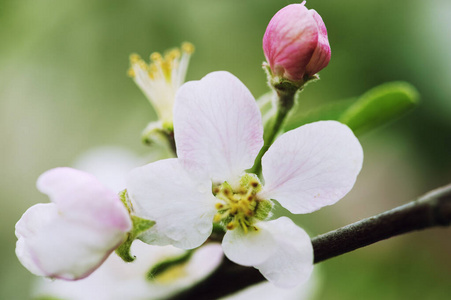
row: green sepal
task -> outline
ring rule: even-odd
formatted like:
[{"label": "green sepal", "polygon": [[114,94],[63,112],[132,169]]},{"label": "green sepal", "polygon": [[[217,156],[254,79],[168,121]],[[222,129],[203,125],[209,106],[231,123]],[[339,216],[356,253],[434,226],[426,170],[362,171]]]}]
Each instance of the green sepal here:
[{"label": "green sepal", "polygon": [[171,268],[186,263],[191,257],[194,252],[194,250],[187,250],[187,251],[179,256],[169,258],[160,262],[155,265],[148,271],[147,275],[147,279],[151,281],[155,280],[158,276],[169,270]]},{"label": "green sepal", "polygon": [[129,214],[131,214],[133,210],[133,207],[130,200],[128,196],[127,190],[125,189],[118,193],[118,195],[121,201],[126,208]]},{"label": "green sepal", "polygon": [[340,116],[339,121],[349,126],[354,132],[357,135],[367,132],[373,129],[386,124],[398,118],[415,107],[419,101],[419,95],[416,89],[408,83],[404,82],[392,82],[381,85],[370,90],[364,94]]},{"label": "green sepal", "polygon": [[136,257],[131,255],[130,250],[131,246],[133,242],[139,235],[152,227],[156,223],[153,221],[145,219],[135,216],[131,215],[131,218],[133,226],[132,230],[127,234],[127,239],[115,250],[116,254],[120,257],[126,262],[130,262],[134,261]]},{"label": "green sepal", "polygon": [[132,229],[127,233],[127,237],[125,241],[115,250],[116,254],[120,257],[126,262],[130,262],[134,261],[136,257],[131,255],[130,250],[132,244],[135,239],[141,234],[152,227],[156,222],[149,220],[132,215],[133,209],[131,202],[128,197],[127,190],[122,190],[119,194],[120,199],[124,205],[127,209],[131,219],[132,223]]}]

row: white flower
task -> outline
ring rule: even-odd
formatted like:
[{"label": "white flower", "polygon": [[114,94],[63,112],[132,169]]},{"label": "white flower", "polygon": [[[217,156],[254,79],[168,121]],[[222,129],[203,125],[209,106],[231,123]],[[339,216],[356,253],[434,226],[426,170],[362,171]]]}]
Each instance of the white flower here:
[{"label": "white flower", "polygon": [[179,291],[192,285],[210,274],[220,263],[223,257],[220,245],[215,243],[209,244],[198,249],[186,263],[171,268],[151,281],[146,278],[151,267],[164,260],[184,254],[184,250],[169,246],[160,247],[148,245],[136,240],[132,246],[131,250],[137,257],[137,261],[126,263],[114,253],[95,271],[88,277],[77,281],[47,280],[42,279],[36,283],[33,289],[33,297],[54,297],[67,300],[116,300],[131,299],[136,300],[163,299]]},{"label": "white flower", "polygon": [[[94,299],[98,300],[131,299],[159,299],[164,298],[182,289],[190,286],[212,272],[222,261],[223,253],[220,245],[216,243],[210,243],[195,251],[188,261],[170,268],[152,280],[147,280],[147,274],[151,268],[162,261],[183,255],[186,251],[170,246],[153,246],[145,244],[140,241],[135,241],[131,247],[131,252],[138,258],[133,262],[129,263],[125,262],[117,255],[111,254],[103,264],[88,277],[76,281],[54,280],[38,277],[33,288],[33,296],[37,298],[52,297],[68,300],[89,300]],[[135,167],[143,164],[143,158],[126,149],[112,146],[105,146],[91,149],[78,158],[74,164],[76,168],[93,174],[103,183],[112,189],[118,192],[125,188],[124,174]],[[156,160],[160,153],[147,158],[147,160]]]},{"label": "white flower", "polygon": [[313,269],[313,251],[309,236],[289,219],[285,217],[270,221],[265,221],[270,215],[272,203],[269,199],[274,199],[293,213],[309,213],[336,202],[350,191],[361,168],[363,157],[362,149],[357,139],[348,127],[335,121],[328,121],[312,123],[283,134],[273,144],[262,159],[262,172],[265,182],[263,187],[257,177],[243,172],[251,167],[263,143],[263,128],[258,107],[251,93],[236,77],[226,72],[213,72],[201,80],[186,83],[178,90],[174,110],[174,130],[178,158],[158,161],[133,170],[127,178],[127,187],[136,215],[157,222],[142,238],[147,243],[161,245],[171,244],[177,247],[188,249],[200,246],[211,234],[213,221],[223,224],[227,229],[222,245],[225,255],[236,263],[257,268],[268,280],[280,287],[293,287],[305,281]]},{"label": "white flower", "polygon": [[294,288],[289,289],[285,288],[279,288],[268,282],[264,282],[250,286],[232,295],[220,299],[222,300],[250,300],[254,299],[263,300],[272,300],[276,299],[291,300],[303,300],[316,299],[316,295],[320,287],[321,279],[315,270],[310,278],[302,284],[300,284]]},{"label": "white flower", "polygon": [[131,229],[131,222],[127,210],[120,200],[116,193],[107,188],[93,176],[84,172],[69,168],[56,168],[43,173],[37,181],[37,189],[49,196],[52,203],[34,205],[26,211],[16,225],[16,235],[18,239],[16,246],[16,255],[24,266],[31,272],[37,275],[70,280],[80,279],[92,273],[126,237],[127,232]]},{"label": "white flower", "polygon": [[172,127],[173,108],[175,96],[178,89],[184,82],[189,62],[190,57],[194,50],[194,46],[189,43],[183,43],[181,49],[172,49],[163,56],[159,53],[155,52],[150,55],[151,64],[147,64],[136,54],[131,54],[130,59],[131,66],[129,74],[148,99],[156,111],[159,121],[151,123],[154,128],[159,123],[158,127]]}]

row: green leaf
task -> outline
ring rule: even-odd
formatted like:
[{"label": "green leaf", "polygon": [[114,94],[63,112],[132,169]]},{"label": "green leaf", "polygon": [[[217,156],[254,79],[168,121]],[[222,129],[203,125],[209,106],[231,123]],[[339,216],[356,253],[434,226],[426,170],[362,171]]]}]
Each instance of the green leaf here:
[{"label": "green leaf", "polygon": [[296,128],[305,124],[322,120],[337,120],[347,125],[353,130],[356,135],[360,135],[378,127],[382,126],[400,117],[415,107],[418,103],[419,99],[419,95],[416,89],[408,83],[404,82],[392,82],[383,84],[371,89],[361,96],[357,98],[339,101],[327,104],[304,113],[299,113],[291,115],[284,127],[284,132]]},{"label": "green leaf", "polygon": [[118,194],[122,202],[129,212],[132,223],[133,226],[131,230],[127,235],[127,239],[115,250],[116,254],[120,257],[126,262],[131,262],[135,260],[135,257],[131,255],[130,250],[132,244],[135,239],[141,234],[152,227],[156,222],[138,217],[131,214],[132,210],[132,206],[130,201],[128,197],[127,190],[124,190]]},{"label": "green leaf", "polygon": [[419,95],[416,89],[408,83],[404,82],[392,82],[381,85],[370,90],[363,95],[342,114],[338,120],[339,121],[349,126],[357,136],[373,129],[386,124],[400,117],[415,107],[419,101]]}]

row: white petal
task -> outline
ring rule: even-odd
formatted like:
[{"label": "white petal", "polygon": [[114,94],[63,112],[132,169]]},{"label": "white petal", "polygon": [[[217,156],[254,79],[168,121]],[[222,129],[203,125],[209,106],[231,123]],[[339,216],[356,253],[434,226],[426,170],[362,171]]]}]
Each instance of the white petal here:
[{"label": "white petal", "polygon": [[271,233],[263,228],[261,228],[257,231],[250,231],[246,233],[240,228],[235,228],[237,229],[227,231],[222,242],[223,251],[227,258],[238,264],[246,266],[254,266],[265,261],[273,254],[276,249],[276,244],[274,238]]},{"label": "white petal", "polygon": [[301,300],[316,299],[314,296],[318,290],[319,284],[317,274],[316,277],[314,271],[312,275],[308,281],[293,288],[279,288],[275,286],[269,282],[263,282],[249,287],[230,296],[220,299],[225,300],[252,300],[250,299],[267,300],[279,299],[288,300]]},{"label": "white petal", "polygon": [[278,287],[287,288],[292,288],[307,281],[313,269],[313,248],[309,236],[304,230],[297,226],[288,217],[283,217],[269,222],[261,222],[263,229],[271,233],[277,246],[276,250],[265,262],[253,266],[259,270],[266,279]]},{"label": "white petal", "polygon": [[198,247],[208,238],[212,230],[212,222],[215,211],[215,199],[211,192],[211,182],[193,179],[181,166],[178,159],[168,159],[155,162],[133,170],[127,177],[127,189],[137,216],[155,221],[156,225],[147,233],[148,237],[142,239],[147,242],[152,242],[159,245],[169,244],[186,249]]},{"label": "white petal", "polygon": [[222,261],[223,257],[223,252],[220,243],[209,243],[204,245],[195,251],[193,255],[188,262],[186,266],[186,271],[187,275],[178,280],[186,286],[188,286],[204,278],[210,274],[219,266]]},{"label": "white petal", "polygon": [[18,239],[16,253],[22,264],[33,273],[38,275],[71,280],[82,278],[93,272],[124,239],[126,233],[115,228],[105,229],[97,225],[95,219],[88,223],[84,219],[81,223],[67,218],[57,210],[57,205],[51,204],[39,204],[28,209],[16,225],[16,235]]},{"label": "white petal", "polygon": [[361,145],[353,133],[347,126],[335,121],[324,121],[308,124],[288,132],[278,138],[263,157],[262,162],[262,170],[265,181],[265,186],[260,196],[277,200],[292,213],[309,213],[328,205],[334,204],[348,193],[354,184],[363,162],[363,153]]},{"label": "white petal", "polygon": [[28,240],[37,234],[57,217],[58,212],[55,204],[51,203],[45,204],[38,204],[31,207],[25,212],[20,220],[16,223],[15,230],[15,234],[18,239],[16,246],[16,254],[21,263],[32,273],[39,276],[46,276],[46,271],[41,269],[33,252],[29,245]]},{"label": "white petal", "polygon": [[215,182],[234,181],[246,169],[252,167],[256,156],[263,144],[263,129],[259,109],[252,95],[240,80],[228,72],[221,71],[208,74],[202,80],[185,83],[177,92],[174,110],[174,131],[178,157],[183,160],[185,167],[189,170],[198,166],[203,166],[208,176]]}]

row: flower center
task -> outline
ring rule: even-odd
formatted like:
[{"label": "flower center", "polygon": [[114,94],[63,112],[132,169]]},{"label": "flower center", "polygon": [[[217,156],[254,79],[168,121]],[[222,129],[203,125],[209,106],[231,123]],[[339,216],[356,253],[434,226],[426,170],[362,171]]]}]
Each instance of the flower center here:
[{"label": "flower center", "polygon": [[246,232],[250,229],[258,230],[254,225],[258,221],[264,220],[269,217],[273,204],[271,201],[257,198],[257,194],[261,189],[261,184],[256,176],[249,174],[245,174],[240,181],[240,186],[234,190],[227,181],[221,184],[213,187],[213,193],[219,201],[216,205],[218,212],[215,216],[213,221],[222,224],[226,229],[231,230],[240,227]]}]

